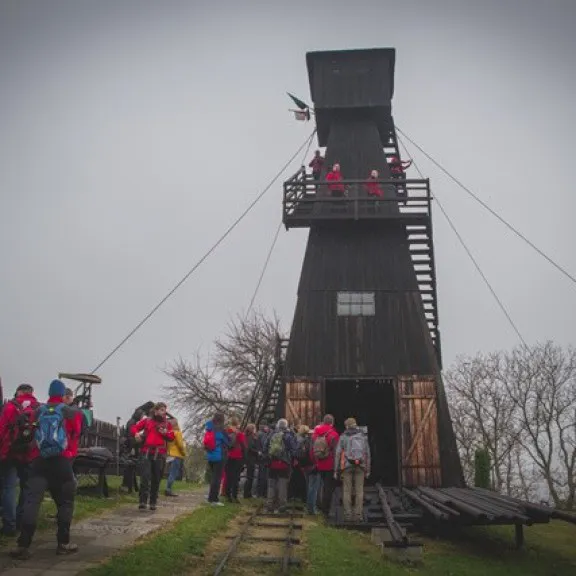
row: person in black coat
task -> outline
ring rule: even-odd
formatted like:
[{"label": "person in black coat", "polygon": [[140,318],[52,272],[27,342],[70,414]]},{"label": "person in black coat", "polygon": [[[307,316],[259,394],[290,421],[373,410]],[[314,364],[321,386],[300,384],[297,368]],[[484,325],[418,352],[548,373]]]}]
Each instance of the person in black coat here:
[{"label": "person in black coat", "polygon": [[154,406],[153,401],[149,401],[144,404],[136,408],[131,418],[126,423],[122,445],[122,459],[124,463],[124,471],[122,484],[121,488],[129,493],[138,492],[137,471],[137,466],[139,455],[139,447],[134,438],[130,433],[131,428],[143,418],[147,416],[150,411]]}]

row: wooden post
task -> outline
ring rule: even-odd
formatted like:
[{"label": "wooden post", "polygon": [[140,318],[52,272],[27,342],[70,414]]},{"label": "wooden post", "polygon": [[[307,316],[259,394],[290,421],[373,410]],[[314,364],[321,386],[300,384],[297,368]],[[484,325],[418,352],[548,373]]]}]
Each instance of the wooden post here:
[{"label": "wooden post", "polygon": [[116,421],[116,466],[117,476],[120,477],[120,435],[121,429],[120,424],[121,418],[117,416]]},{"label": "wooden post", "polygon": [[515,524],[515,543],[516,549],[522,549],[524,544],[524,538],[523,525],[521,524]]}]

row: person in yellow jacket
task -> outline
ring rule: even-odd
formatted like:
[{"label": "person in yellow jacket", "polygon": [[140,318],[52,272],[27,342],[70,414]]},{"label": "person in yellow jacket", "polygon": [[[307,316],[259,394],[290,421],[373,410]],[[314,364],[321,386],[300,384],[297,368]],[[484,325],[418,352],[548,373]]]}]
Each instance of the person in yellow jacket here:
[{"label": "person in yellow jacket", "polygon": [[181,473],[186,453],[186,447],[184,442],[182,433],[179,427],[178,421],[175,418],[170,420],[174,434],[174,440],[168,443],[167,448],[168,477],[165,494],[166,496],[173,497],[178,496],[172,490],[172,486]]}]

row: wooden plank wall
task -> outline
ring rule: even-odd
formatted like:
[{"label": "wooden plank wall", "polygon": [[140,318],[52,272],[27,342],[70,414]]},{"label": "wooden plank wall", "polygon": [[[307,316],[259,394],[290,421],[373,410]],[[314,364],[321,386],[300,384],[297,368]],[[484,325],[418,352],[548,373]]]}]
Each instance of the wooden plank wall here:
[{"label": "wooden plank wall", "polygon": [[437,399],[435,381],[434,377],[416,378],[400,377],[398,381],[398,394],[401,429],[401,448],[402,476],[403,484],[407,486],[429,486],[436,487],[441,486],[442,482],[439,441],[438,436],[438,420]]},{"label": "wooden plank wall", "polygon": [[285,415],[289,422],[293,422],[297,419],[300,424],[304,424],[312,428],[321,422],[322,415],[321,408],[321,382],[300,381],[286,382],[285,407]]}]

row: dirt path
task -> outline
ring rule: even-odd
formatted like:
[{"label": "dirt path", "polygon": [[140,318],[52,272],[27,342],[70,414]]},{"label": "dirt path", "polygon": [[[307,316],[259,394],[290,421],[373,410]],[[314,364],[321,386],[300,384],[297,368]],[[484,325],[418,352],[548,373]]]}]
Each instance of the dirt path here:
[{"label": "dirt path", "polygon": [[134,544],[137,539],[164,527],[179,517],[192,511],[204,502],[204,491],[179,492],[179,498],[161,499],[156,512],[140,512],[135,505],[123,506],[110,510],[99,516],[86,519],[72,526],[72,541],[79,545],[79,553],[64,557],[56,555],[55,527],[38,535],[31,549],[33,557],[26,561],[14,561],[7,554],[8,549],[2,549],[0,560],[0,575],[5,576],[73,576],[111,556],[121,549]]}]

